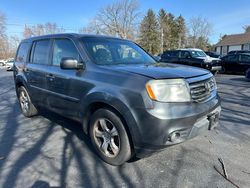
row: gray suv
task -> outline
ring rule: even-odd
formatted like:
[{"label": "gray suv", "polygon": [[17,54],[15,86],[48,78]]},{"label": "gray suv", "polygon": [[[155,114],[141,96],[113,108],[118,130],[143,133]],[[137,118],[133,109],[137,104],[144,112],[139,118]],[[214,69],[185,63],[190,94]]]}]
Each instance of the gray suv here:
[{"label": "gray suv", "polygon": [[77,121],[81,123],[85,133],[89,135],[97,154],[105,161],[113,165],[120,165],[135,156],[141,158],[172,145],[178,144],[196,136],[205,130],[209,130],[217,125],[220,112],[220,99],[217,93],[217,86],[213,76],[208,70],[182,65],[155,62],[153,58],[134,42],[112,37],[92,35],[68,34],[57,34],[24,39],[19,46],[15,59],[14,70],[14,76],[17,95],[22,112],[27,118],[36,115],[42,107]]}]

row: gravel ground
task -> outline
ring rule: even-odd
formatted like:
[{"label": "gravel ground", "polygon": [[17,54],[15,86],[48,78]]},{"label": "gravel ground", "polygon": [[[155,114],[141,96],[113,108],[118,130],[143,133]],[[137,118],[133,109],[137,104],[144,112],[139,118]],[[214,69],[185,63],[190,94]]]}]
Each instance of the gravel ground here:
[{"label": "gravel ground", "polygon": [[41,188],[56,187],[165,187],[221,187],[236,187],[232,184],[215,171],[214,165],[221,171],[221,166],[218,160],[218,156],[223,159],[230,180],[240,187],[250,187],[250,95],[250,83],[245,80],[243,76],[227,75],[218,75],[217,78],[219,92],[222,99],[222,107],[223,109],[219,128],[215,131],[209,131],[187,142],[167,149],[150,157],[143,159],[127,163],[119,167],[113,167],[101,161],[94,153],[88,138],[83,134],[80,125],[74,122],[49,112],[43,114],[30,119],[23,116],[20,111],[14,90],[12,72],[7,72],[4,70],[0,70],[0,187],[6,188],[19,187],[37,187]]}]

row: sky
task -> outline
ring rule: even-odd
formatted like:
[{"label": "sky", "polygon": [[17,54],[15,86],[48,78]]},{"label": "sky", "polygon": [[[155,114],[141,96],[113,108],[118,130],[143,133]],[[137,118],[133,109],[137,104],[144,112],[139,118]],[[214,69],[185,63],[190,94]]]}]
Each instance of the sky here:
[{"label": "sky", "polygon": [[[106,5],[115,1],[116,0],[44,0],[40,1],[32,0],[0,0],[0,12],[4,13],[7,19],[7,29],[8,35],[13,35],[22,36],[24,24],[33,25],[40,23],[55,22],[59,26],[63,26],[67,32],[76,32],[83,27],[94,17],[98,10]],[[182,15],[186,19],[187,23],[190,18],[200,16],[207,19],[213,26],[213,31],[209,41],[212,43],[217,43],[220,36],[226,34],[234,34],[241,33],[244,31],[242,27],[245,25],[250,25],[250,0],[150,0],[146,1],[138,0],[142,18],[150,7],[152,9],[157,13],[162,8],[176,16]]]}]

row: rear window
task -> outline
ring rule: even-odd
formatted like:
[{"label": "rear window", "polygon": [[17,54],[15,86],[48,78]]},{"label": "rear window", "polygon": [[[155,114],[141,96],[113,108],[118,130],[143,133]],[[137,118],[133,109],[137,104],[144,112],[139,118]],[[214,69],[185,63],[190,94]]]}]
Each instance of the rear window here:
[{"label": "rear window", "polygon": [[50,40],[40,40],[42,41],[38,41],[34,42],[32,52],[33,56],[31,62],[37,64],[48,64],[48,60],[49,50]]},{"label": "rear window", "polygon": [[29,43],[21,43],[18,49],[17,55],[16,58],[16,62],[20,62],[22,63],[26,62],[29,49],[29,45],[30,47]]}]

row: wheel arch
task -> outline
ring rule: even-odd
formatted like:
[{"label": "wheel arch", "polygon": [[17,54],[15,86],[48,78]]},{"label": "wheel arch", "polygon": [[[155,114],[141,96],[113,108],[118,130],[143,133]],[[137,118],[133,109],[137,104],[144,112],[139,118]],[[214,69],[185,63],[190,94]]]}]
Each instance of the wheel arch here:
[{"label": "wheel arch", "polygon": [[[136,141],[135,135],[138,130],[137,131],[136,121],[132,113],[134,113],[132,111],[123,101],[116,97],[110,95],[106,93],[105,95],[103,94],[97,93],[92,95],[92,97],[88,97],[88,99],[84,99],[84,101],[88,101],[88,103],[81,106],[81,116],[80,114],[82,121],[83,129],[86,134],[88,134],[89,128],[89,123],[91,115],[92,114],[99,109],[104,108],[108,109],[115,113],[117,115],[118,115],[124,125],[131,143],[132,149],[134,149],[134,145]],[[109,95],[108,97],[106,96]]]}]

